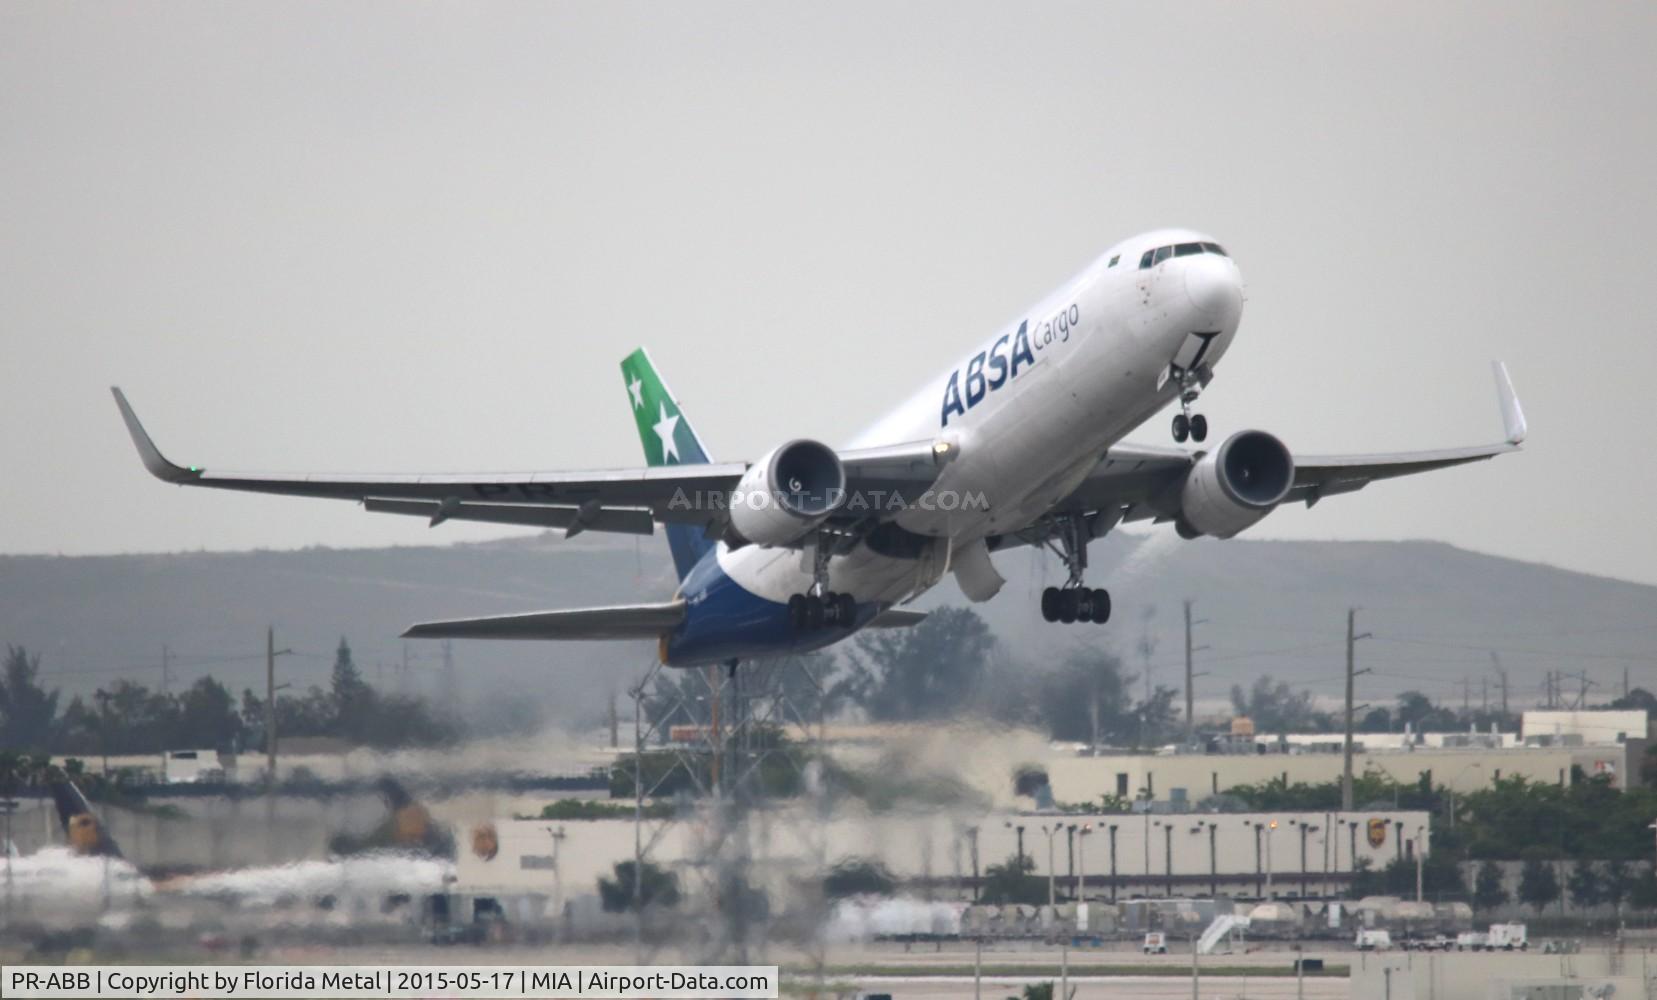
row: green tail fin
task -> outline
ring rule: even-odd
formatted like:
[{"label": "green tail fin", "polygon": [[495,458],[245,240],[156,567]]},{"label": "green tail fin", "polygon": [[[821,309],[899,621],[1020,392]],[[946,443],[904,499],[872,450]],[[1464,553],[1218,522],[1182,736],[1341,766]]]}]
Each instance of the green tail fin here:
[{"label": "green tail fin", "polygon": [[[622,360],[621,367],[629,406],[633,413],[648,466],[706,464],[711,460],[699,437],[691,427],[643,348],[639,348]],[[664,526],[678,574],[681,581],[715,544],[701,529],[692,525],[671,523]]]}]

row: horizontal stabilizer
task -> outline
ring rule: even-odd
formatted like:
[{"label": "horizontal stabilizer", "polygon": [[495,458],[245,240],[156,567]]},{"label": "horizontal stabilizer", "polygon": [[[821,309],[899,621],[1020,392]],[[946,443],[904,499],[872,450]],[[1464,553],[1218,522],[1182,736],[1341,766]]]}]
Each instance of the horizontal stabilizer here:
[{"label": "horizontal stabilizer", "polygon": [[407,638],[432,638],[570,640],[646,639],[657,637],[677,627],[685,618],[685,606],[683,600],[664,603],[549,611],[466,619],[458,619],[415,624],[402,635]]}]

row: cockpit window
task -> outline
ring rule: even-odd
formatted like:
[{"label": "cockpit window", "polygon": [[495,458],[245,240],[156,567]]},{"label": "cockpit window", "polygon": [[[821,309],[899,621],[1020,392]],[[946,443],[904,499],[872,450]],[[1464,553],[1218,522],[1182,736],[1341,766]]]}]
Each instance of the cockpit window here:
[{"label": "cockpit window", "polygon": [[1144,270],[1153,267],[1171,257],[1182,257],[1207,253],[1223,256],[1228,256],[1223,248],[1218,244],[1210,242],[1190,242],[1161,247],[1145,251],[1140,260],[1139,267]]}]

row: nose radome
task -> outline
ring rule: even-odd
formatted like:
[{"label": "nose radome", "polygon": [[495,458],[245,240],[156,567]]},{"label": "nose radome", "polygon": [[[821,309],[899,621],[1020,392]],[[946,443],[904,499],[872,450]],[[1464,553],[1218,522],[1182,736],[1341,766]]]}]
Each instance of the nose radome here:
[{"label": "nose radome", "polygon": [[1203,319],[1217,323],[1234,318],[1240,311],[1242,303],[1241,281],[1235,265],[1226,258],[1208,253],[1188,258],[1184,267],[1186,292],[1195,310]]}]

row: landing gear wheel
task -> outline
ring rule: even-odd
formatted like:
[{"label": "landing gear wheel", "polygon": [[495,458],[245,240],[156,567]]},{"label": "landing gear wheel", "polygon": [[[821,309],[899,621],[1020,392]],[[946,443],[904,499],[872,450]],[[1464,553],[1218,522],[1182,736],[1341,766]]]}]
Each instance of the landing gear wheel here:
[{"label": "landing gear wheel", "polygon": [[1176,442],[1181,443],[1186,441],[1191,432],[1191,421],[1183,412],[1174,416],[1172,422],[1172,436]]},{"label": "landing gear wheel", "polygon": [[1076,591],[1077,617],[1078,622],[1089,622],[1093,620],[1094,609],[1093,604],[1093,592],[1085,587]]},{"label": "landing gear wheel", "polygon": [[836,624],[842,627],[850,627],[855,623],[857,612],[857,606],[855,598],[848,593],[842,593],[835,596],[836,618]]},{"label": "landing gear wheel", "polygon": [[805,595],[804,616],[804,621],[806,629],[814,631],[823,627],[825,618],[825,608],[824,601],[816,595]]},{"label": "landing gear wheel", "polygon": [[790,596],[787,602],[787,618],[789,626],[796,631],[803,630],[806,626],[806,615],[805,606],[808,599],[804,594],[795,594]]},{"label": "landing gear wheel", "polygon": [[1096,623],[1103,624],[1109,620],[1111,611],[1111,601],[1108,591],[1104,589],[1095,589],[1092,593],[1092,615],[1091,620]]},{"label": "landing gear wheel", "polygon": [[1198,414],[1189,418],[1189,431],[1192,440],[1199,443],[1206,439],[1208,428],[1205,416]]},{"label": "landing gear wheel", "polygon": [[1067,624],[1076,622],[1078,615],[1078,602],[1077,591],[1068,588],[1060,591],[1060,598],[1058,608],[1060,621]]},{"label": "landing gear wheel", "polygon": [[1059,621],[1060,590],[1054,587],[1048,587],[1043,590],[1041,598],[1041,612],[1045,621],[1051,623]]}]

